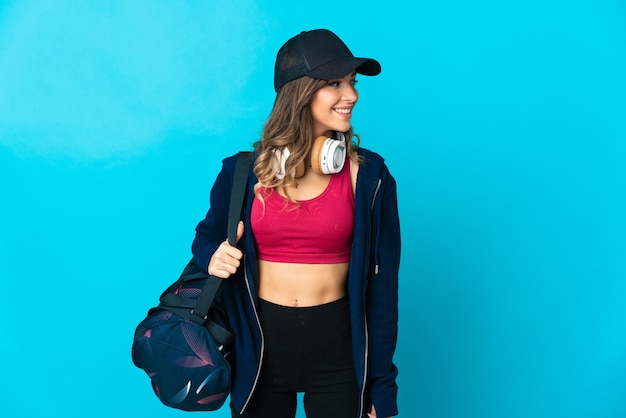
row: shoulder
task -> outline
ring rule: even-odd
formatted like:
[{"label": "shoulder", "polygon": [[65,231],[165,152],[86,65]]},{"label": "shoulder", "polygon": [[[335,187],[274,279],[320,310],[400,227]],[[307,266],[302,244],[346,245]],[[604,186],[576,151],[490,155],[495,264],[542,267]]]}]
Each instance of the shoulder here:
[{"label": "shoulder", "polygon": [[222,160],[222,163],[225,168],[234,168],[236,162],[239,154],[241,153],[239,152],[236,153],[226,157]]},{"label": "shoulder", "polygon": [[358,148],[357,152],[361,160],[359,167],[359,172],[363,172],[370,176],[377,177],[383,177],[389,175],[389,171],[386,165],[383,157],[379,154],[375,152],[365,148]]},{"label": "shoulder", "polygon": [[236,163],[238,159],[240,154],[248,154],[245,156],[250,163],[251,167],[253,165],[256,158],[256,154],[251,151],[241,151],[226,157],[222,161],[222,172],[233,173],[235,169]]},{"label": "shoulder", "polygon": [[[221,168],[218,173],[213,185],[212,194],[219,196],[226,196],[229,194],[232,187],[232,183],[235,176],[235,169],[238,157],[240,153],[239,152],[223,159]],[[249,173],[252,171],[253,161],[251,161],[250,164]]]},{"label": "shoulder", "polygon": [[361,147],[360,147],[356,150],[358,154],[358,155],[368,160],[375,159],[384,159],[379,154],[369,149]]}]

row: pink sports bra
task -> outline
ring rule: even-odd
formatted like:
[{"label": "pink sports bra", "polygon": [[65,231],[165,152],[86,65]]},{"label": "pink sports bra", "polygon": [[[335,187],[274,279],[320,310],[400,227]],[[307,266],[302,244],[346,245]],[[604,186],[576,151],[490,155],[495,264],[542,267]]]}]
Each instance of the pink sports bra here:
[{"label": "pink sports bra", "polygon": [[313,264],[327,264],[350,262],[354,221],[354,201],[350,173],[350,161],[348,160],[340,173],[332,175],[327,188],[319,195],[312,199],[298,201],[299,206],[280,195],[274,190],[259,188],[265,203],[265,210],[261,201],[255,196],[251,210],[251,223],[253,232],[256,239],[258,259],[276,262]]}]

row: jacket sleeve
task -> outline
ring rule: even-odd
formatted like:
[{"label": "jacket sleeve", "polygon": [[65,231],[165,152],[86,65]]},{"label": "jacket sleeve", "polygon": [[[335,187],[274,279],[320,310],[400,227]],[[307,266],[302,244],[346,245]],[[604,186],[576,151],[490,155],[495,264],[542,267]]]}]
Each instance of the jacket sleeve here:
[{"label": "jacket sleeve", "polygon": [[234,174],[234,164],[236,155],[223,160],[222,168],[217,176],[210,193],[210,208],[204,220],[200,221],[196,228],[196,234],[192,246],[192,252],[194,260],[200,269],[207,271],[210,259],[219,246],[227,238],[227,231],[228,213],[232,181]]},{"label": "jacket sleeve", "polygon": [[398,415],[396,378],[398,371],[393,362],[393,356],[396,348],[398,329],[398,282],[401,242],[396,187],[395,181],[385,167],[383,173],[380,194],[375,202],[372,221],[374,226],[372,264],[370,268],[366,305],[369,346],[368,393],[379,417],[383,418]]}]

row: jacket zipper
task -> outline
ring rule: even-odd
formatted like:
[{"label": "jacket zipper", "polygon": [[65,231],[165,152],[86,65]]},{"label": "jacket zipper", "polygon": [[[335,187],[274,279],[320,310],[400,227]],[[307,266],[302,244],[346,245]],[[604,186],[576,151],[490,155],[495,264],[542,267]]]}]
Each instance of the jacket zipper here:
[{"label": "jacket zipper", "polygon": [[379,178],[374,192],[370,209],[373,211],[373,209],[377,195],[380,189],[382,182],[383,181]]},{"label": "jacket zipper", "polygon": [[[361,390],[360,399],[360,417],[364,412],[364,394],[366,385],[368,369],[369,345],[369,335],[367,321],[367,314],[365,309],[364,315],[365,331],[365,342],[364,365],[363,382]],[[371,204],[370,209],[371,213],[373,213],[374,204],[381,186],[382,181],[379,177],[378,182],[373,195]],[[379,268],[378,264],[378,260],[376,258],[374,272],[377,276]],[[376,241],[373,245],[377,245]],[[370,245],[372,244],[370,241]]]},{"label": "jacket zipper", "polygon": [[[376,238],[374,243],[375,249],[375,257],[374,264],[375,262],[374,270],[374,274],[378,276],[379,270],[378,247],[378,235],[379,233],[377,229],[376,232]],[[382,182],[382,181],[379,177],[378,181],[373,197],[371,205],[371,212],[373,213],[375,201],[379,192]]]},{"label": "jacket zipper", "polygon": [[367,324],[367,316],[368,315],[364,314],[365,330],[365,351],[364,356],[365,354],[363,382],[361,390],[360,399],[360,413],[359,417],[363,415],[364,411],[364,394],[366,385],[368,368],[369,344],[369,336]]},{"label": "jacket zipper", "polygon": [[240,413],[243,413],[250,401],[258,382],[260,376],[261,364],[263,360],[264,355],[264,337],[259,318],[250,287],[248,279],[247,268],[245,260],[244,261],[244,277],[248,294],[253,310],[259,331],[261,335],[261,352],[259,360],[259,364],[257,370],[253,385],[248,396],[248,397],[241,410]]}]

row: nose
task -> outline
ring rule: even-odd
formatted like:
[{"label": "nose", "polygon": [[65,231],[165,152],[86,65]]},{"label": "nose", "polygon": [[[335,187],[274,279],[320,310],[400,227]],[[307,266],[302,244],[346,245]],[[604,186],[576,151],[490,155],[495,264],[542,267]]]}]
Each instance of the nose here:
[{"label": "nose", "polygon": [[342,98],[347,101],[349,102],[356,103],[358,99],[358,93],[355,87],[352,83],[345,83],[343,88],[342,91]]}]

